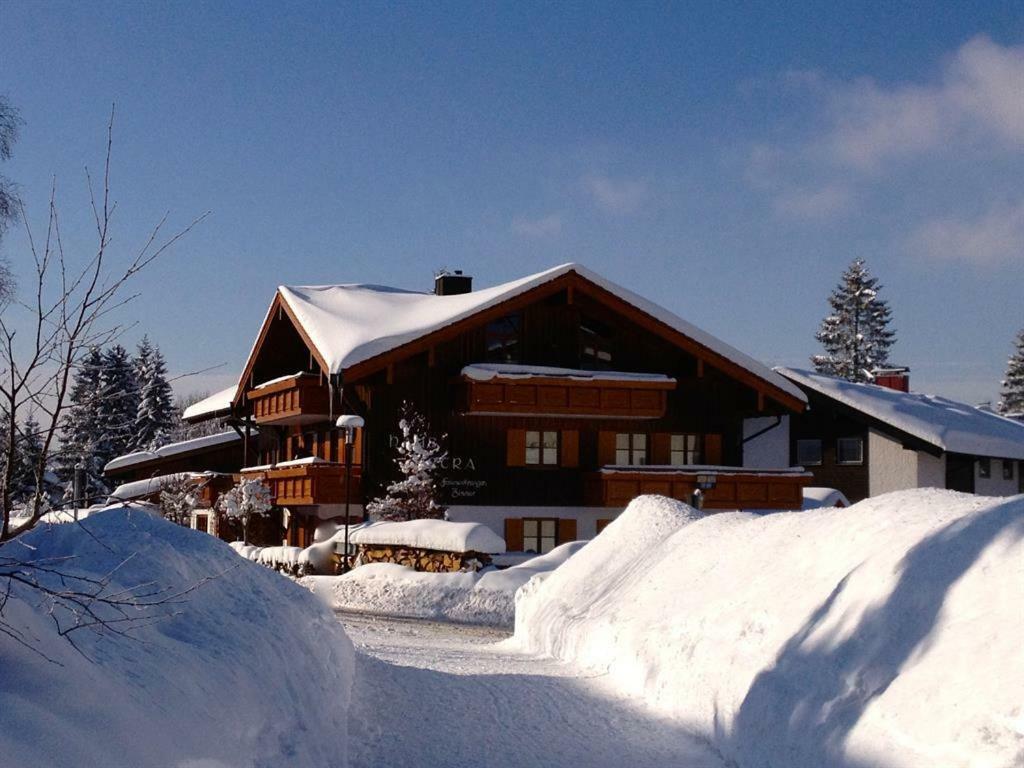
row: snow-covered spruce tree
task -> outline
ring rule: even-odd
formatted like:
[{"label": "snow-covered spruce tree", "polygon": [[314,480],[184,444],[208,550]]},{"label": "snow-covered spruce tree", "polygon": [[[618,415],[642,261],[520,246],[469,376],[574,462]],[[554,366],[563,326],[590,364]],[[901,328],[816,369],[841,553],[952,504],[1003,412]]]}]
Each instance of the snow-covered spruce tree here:
[{"label": "snow-covered spruce tree", "polygon": [[872,276],[863,259],[855,259],[843,274],[840,282],[829,297],[831,312],[823,321],[815,337],[825,347],[825,354],[812,356],[811,360],[818,372],[854,381],[869,381],[871,370],[889,365],[889,352],[895,341],[895,331],[890,328],[891,311],[886,301],[877,296],[882,287],[877,278]]},{"label": "snow-covered spruce tree", "polygon": [[172,522],[187,527],[191,525],[192,512],[198,507],[200,500],[200,485],[193,479],[184,474],[171,475],[161,483],[159,505],[161,515]]},{"label": "snow-covered spruce tree", "polygon": [[1015,350],[1008,361],[1005,378],[1002,382],[1001,401],[999,405],[999,412],[1006,416],[1024,419],[1024,328],[1018,334],[1015,341]]},{"label": "snow-covered spruce tree", "polygon": [[395,461],[403,478],[390,483],[384,496],[376,498],[367,505],[367,511],[373,518],[390,521],[404,521],[416,519],[446,519],[446,509],[438,503],[438,493],[435,478],[448,454],[442,447],[439,440],[430,435],[425,417],[406,402],[402,406],[399,423],[402,438],[397,447]]},{"label": "snow-covered spruce tree", "polygon": [[20,427],[16,441],[15,464],[15,472],[12,477],[12,498],[19,503],[24,503],[30,500],[36,493],[36,489],[41,486],[45,488],[45,479],[36,475],[40,457],[42,452],[41,429],[34,412],[30,412],[24,423]]},{"label": "snow-covered spruce tree", "polygon": [[248,543],[247,532],[248,526],[253,517],[267,515],[272,508],[270,488],[259,479],[245,478],[217,499],[216,510],[227,518],[237,520],[241,523],[243,532],[243,543]]},{"label": "snow-covered spruce tree", "polygon": [[139,400],[139,390],[134,368],[125,348],[118,344],[103,352],[101,364],[98,415],[100,430],[100,440],[94,450],[100,463],[100,469],[113,458],[130,452],[134,446],[134,429]]},{"label": "snow-covered spruce tree", "polygon": [[133,362],[139,393],[138,405],[134,425],[133,450],[153,450],[171,441],[171,435],[175,425],[176,415],[172,395],[172,391],[167,379],[166,363],[158,347],[153,346],[146,335],[137,347],[137,354]]},{"label": "snow-covered spruce tree", "polygon": [[60,436],[61,446],[57,456],[56,469],[58,476],[70,494],[76,465],[84,466],[90,488],[98,490],[103,488],[102,465],[96,454],[96,450],[103,437],[99,406],[100,378],[102,367],[102,353],[98,347],[93,346],[88,349],[76,367],[68,399],[68,405],[60,424]]}]

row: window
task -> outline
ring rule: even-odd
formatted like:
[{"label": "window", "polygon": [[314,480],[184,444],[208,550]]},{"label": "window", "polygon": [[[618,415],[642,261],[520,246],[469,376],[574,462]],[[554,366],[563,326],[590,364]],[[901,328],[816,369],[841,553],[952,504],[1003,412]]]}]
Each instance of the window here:
[{"label": "window", "polygon": [[546,518],[523,518],[523,551],[528,552],[534,552],[540,554],[544,554],[551,551],[557,545],[557,520]]},{"label": "window", "polygon": [[620,433],[616,434],[616,452],[615,465],[624,465],[639,466],[647,464],[647,436],[643,434]]},{"label": "window", "polygon": [[526,431],[525,464],[530,465],[558,465],[558,431]]},{"label": "window", "polygon": [[520,336],[522,321],[521,315],[509,315],[488,323],[485,334],[486,358],[487,362],[508,363],[519,362],[520,356]]},{"label": "window", "polygon": [[852,438],[838,438],[836,452],[837,456],[837,463],[843,465],[858,465],[863,463],[863,442],[861,438],[854,437]]},{"label": "window", "polygon": [[700,436],[695,434],[670,435],[670,464],[675,466],[700,464],[702,460],[700,445]]},{"label": "window", "polygon": [[610,349],[611,330],[599,321],[589,318],[584,318],[580,325],[581,349],[581,367],[590,370],[609,370],[612,362],[612,355]]},{"label": "window", "polygon": [[981,478],[986,479],[991,477],[991,462],[989,458],[985,457],[978,459],[978,477]]},{"label": "window", "polygon": [[819,439],[798,439],[796,442],[796,463],[801,466],[813,466],[822,464],[822,441]]},{"label": "window", "polygon": [[1014,477],[1014,465],[1012,461],[1005,458],[1002,462],[1002,476],[1004,480],[1012,480]]}]

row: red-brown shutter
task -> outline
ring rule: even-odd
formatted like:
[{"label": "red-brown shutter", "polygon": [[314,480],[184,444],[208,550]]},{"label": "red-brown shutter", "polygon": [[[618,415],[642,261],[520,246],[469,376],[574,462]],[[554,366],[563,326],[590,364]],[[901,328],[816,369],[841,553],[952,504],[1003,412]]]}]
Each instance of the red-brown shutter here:
[{"label": "red-brown shutter", "polygon": [[518,429],[509,429],[507,433],[507,466],[512,467],[518,467],[525,466],[526,460],[525,452],[526,448],[526,430]]},{"label": "red-brown shutter", "polygon": [[722,434],[706,434],[704,437],[704,444],[705,452],[704,463],[710,465],[720,465],[722,461]]},{"label": "red-brown shutter", "polygon": [[600,431],[598,438],[598,462],[599,466],[605,466],[615,464],[616,433],[609,431]]},{"label": "red-brown shutter", "polygon": [[558,521],[558,544],[574,541],[577,539],[577,520],[569,518],[560,518]]},{"label": "red-brown shutter", "polygon": [[671,435],[667,433],[656,433],[651,435],[651,443],[650,464],[659,465],[667,465],[671,463]]},{"label": "red-brown shutter", "polygon": [[523,549],[523,520],[520,518],[505,518],[504,523],[506,550],[512,552],[521,552]]},{"label": "red-brown shutter", "polygon": [[574,468],[579,466],[579,432],[576,430],[563,430],[561,433],[561,466],[565,467]]}]

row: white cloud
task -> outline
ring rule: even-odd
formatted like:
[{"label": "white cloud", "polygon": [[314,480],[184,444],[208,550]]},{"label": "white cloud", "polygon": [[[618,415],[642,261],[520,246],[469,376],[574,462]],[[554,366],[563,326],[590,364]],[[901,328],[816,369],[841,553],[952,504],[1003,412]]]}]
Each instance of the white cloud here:
[{"label": "white cloud", "polygon": [[827,185],[819,188],[807,189],[793,189],[779,193],[772,201],[773,207],[777,214],[798,218],[824,218],[848,212],[853,204],[852,194],[848,188],[840,185]]},{"label": "white cloud", "polygon": [[513,219],[511,226],[512,231],[520,235],[531,237],[550,237],[560,234],[562,227],[562,214],[554,213],[549,215],[537,218],[517,217]]},{"label": "white cloud", "polygon": [[618,215],[627,215],[637,213],[649,200],[651,196],[649,184],[644,180],[613,179],[607,176],[590,174],[582,178],[582,184],[584,189],[599,207],[608,212]]},{"label": "white cloud", "polygon": [[908,242],[909,250],[924,257],[943,260],[960,261],[982,265],[991,265],[1011,262],[1024,263],[1024,200],[1017,203],[998,205],[976,219],[952,218],[937,219],[926,223],[911,235]]}]

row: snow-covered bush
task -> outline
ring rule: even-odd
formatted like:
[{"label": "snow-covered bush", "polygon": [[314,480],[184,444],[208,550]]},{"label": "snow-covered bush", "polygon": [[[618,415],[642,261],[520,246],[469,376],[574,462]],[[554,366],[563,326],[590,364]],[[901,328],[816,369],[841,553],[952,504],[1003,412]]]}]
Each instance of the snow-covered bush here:
[{"label": "snow-covered bush", "polygon": [[240,482],[219,497],[216,504],[217,511],[229,518],[237,520],[241,523],[243,532],[243,542],[248,543],[247,531],[250,520],[254,517],[267,515],[272,509],[270,488],[259,479],[251,478],[243,478]]},{"label": "snow-covered bush", "polygon": [[198,507],[200,500],[200,485],[187,474],[181,473],[167,476],[161,484],[160,489],[159,506],[161,514],[164,518],[179,525],[190,526],[192,513]]},{"label": "snow-covered bush", "polygon": [[403,521],[423,518],[444,519],[446,510],[438,501],[438,491],[435,478],[448,454],[438,439],[430,435],[425,418],[406,401],[402,407],[399,423],[402,438],[397,446],[395,461],[403,478],[388,484],[385,496],[377,498],[367,504],[367,512],[375,518],[388,521]]}]

